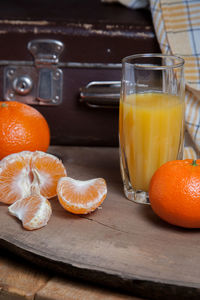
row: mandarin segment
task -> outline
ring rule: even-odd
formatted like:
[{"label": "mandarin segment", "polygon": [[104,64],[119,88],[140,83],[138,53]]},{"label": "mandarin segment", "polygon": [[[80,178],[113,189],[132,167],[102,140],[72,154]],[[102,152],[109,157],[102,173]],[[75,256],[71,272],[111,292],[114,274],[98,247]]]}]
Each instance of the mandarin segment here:
[{"label": "mandarin segment", "polygon": [[10,214],[16,217],[20,220],[21,220],[24,228],[28,230],[33,230],[38,229],[45,226],[49,220],[52,213],[51,205],[47,199],[39,194],[35,193],[34,193],[30,195],[30,196],[17,201],[7,208],[9,209]]},{"label": "mandarin segment", "polygon": [[63,208],[72,213],[77,214],[86,214],[95,210],[104,200],[107,194],[107,188],[105,180],[102,178],[98,178],[90,180],[84,181],[76,180],[72,178],[68,177],[63,177],[58,181],[57,192],[58,197],[59,201]]},{"label": "mandarin segment", "polygon": [[33,155],[31,163],[31,167],[33,174],[37,177],[40,189],[40,192],[44,197],[49,198],[55,197],[57,193],[56,191],[58,180],[62,177],[67,175],[66,170],[64,166],[61,161],[56,156],[39,151],[36,151]]},{"label": "mandarin segment", "polygon": [[33,182],[37,184],[39,188],[39,191],[44,197],[49,198],[56,196],[56,190],[58,179],[66,175],[66,170],[64,166],[60,160],[56,156],[39,151],[34,152],[28,151],[23,151],[23,152],[12,154],[4,158],[0,162],[0,202],[8,204],[14,203],[14,202],[30,195],[31,193],[31,185]]},{"label": "mandarin segment", "polygon": [[28,151],[25,151],[18,154],[12,154],[6,157],[0,161],[0,202],[7,203],[5,204],[10,204],[14,202],[30,195],[31,178],[30,175],[30,161],[32,153]]},{"label": "mandarin segment", "polygon": [[56,189],[58,180],[63,176],[66,176],[66,170],[61,161],[56,156],[39,151],[32,152],[30,151],[25,151],[7,156],[0,161],[0,201],[9,204],[13,203],[8,209],[11,215],[15,216],[22,221],[23,227],[28,230],[33,230],[38,229],[46,225],[49,220],[52,213],[51,205],[47,199],[56,195]]}]

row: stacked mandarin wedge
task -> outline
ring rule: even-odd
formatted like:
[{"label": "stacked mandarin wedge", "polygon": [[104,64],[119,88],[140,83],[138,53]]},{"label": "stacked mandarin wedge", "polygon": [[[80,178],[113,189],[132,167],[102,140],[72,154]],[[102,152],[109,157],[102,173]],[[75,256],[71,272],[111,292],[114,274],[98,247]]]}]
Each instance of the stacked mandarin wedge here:
[{"label": "stacked mandarin wedge", "polygon": [[8,155],[0,161],[0,202],[11,205],[8,208],[10,214],[21,220],[24,228],[28,230],[33,230],[41,228],[47,224],[52,214],[52,209],[49,199],[57,195],[60,203],[63,208],[68,211],[75,214],[85,214],[94,211],[102,203],[105,198],[107,193],[107,189],[105,180],[100,178],[84,181],[77,180],[67,177],[67,173],[64,165],[56,156],[40,151],[24,151],[17,153]]},{"label": "stacked mandarin wedge", "polygon": [[24,151],[18,153],[9,155],[0,161],[0,201],[7,204],[10,204],[18,200],[25,198],[31,194],[31,189],[33,185],[39,185],[39,190],[42,195],[47,198],[51,198],[56,196],[56,191],[58,179],[61,177],[66,176],[66,170],[64,166],[60,160],[53,155],[45,153],[41,151],[29,152],[31,151]]},{"label": "stacked mandarin wedge", "polygon": [[38,192],[32,191],[32,192],[29,196],[15,202],[10,206],[9,207],[9,211],[12,215],[17,217],[18,219],[22,221],[23,227],[28,230],[32,230],[40,228],[46,225],[49,220],[52,213],[50,202]]},{"label": "stacked mandarin wedge", "polygon": [[67,175],[65,167],[59,159],[53,155],[40,151],[31,152],[29,151],[25,151],[14,154],[8,155],[0,161],[0,202],[7,204],[12,204],[9,207],[9,212],[13,215],[17,217],[22,221],[24,228],[31,230],[40,228],[46,225],[51,215],[51,206],[48,199],[56,196],[57,183],[60,178]]}]

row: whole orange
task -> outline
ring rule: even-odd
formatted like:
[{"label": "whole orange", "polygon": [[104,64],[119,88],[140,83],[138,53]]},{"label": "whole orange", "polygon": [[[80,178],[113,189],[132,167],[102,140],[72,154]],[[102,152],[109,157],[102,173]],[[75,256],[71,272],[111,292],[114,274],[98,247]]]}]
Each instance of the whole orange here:
[{"label": "whole orange", "polygon": [[154,174],[151,180],[149,190],[149,198],[153,211],[161,218],[171,224],[187,228],[200,228],[200,160],[195,161],[187,159],[188,160],[177,160],[168,162],[162,165]]},{"label": "whole orange", "polygon": [[34,108],[28,105],[18,102],[0,101],[0,159],[10,154],[26,150],[32,151],[39,150],[45,152],[48,148],[50,141],[50,131],[47,122],[40,112]]}]

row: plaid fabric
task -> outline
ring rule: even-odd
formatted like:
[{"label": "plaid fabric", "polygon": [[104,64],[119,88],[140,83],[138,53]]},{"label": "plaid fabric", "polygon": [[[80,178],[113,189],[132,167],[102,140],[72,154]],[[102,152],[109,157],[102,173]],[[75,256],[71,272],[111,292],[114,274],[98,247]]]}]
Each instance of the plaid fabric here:
[{"label": "plaid fabric", "polygon": [[184,150],[183,155],[183,159],[191,159],[196,160],[198,158],[195,150],[191,147],[185,147]]},{"label": "plaid fabric", "polygon": [[198,151],[200,151],[200,0],[150,0],[150,5],[155,29],[162,53],[181,56],[185,61],[186,100],[186,112],[185,116],[186,120],[186,127],[191,137],[195,144]]}]

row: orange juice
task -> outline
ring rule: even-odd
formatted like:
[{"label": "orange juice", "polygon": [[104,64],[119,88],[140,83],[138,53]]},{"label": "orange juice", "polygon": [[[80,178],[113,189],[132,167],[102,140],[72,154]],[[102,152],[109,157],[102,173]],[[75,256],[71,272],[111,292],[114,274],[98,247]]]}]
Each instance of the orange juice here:
[{"label": "orange juice", "polygon": [[119,130],[122,161],[128,171],[130,182],[134,190],[148,191],[150,179],[157,168],[167,161],[177,159],[183,138],[184,107],[184,103],[179,97],[171,95],[159,93],[146,93],[142,94],[132,94],[126,97],[123,102],[120,102],[120,113]]}]

